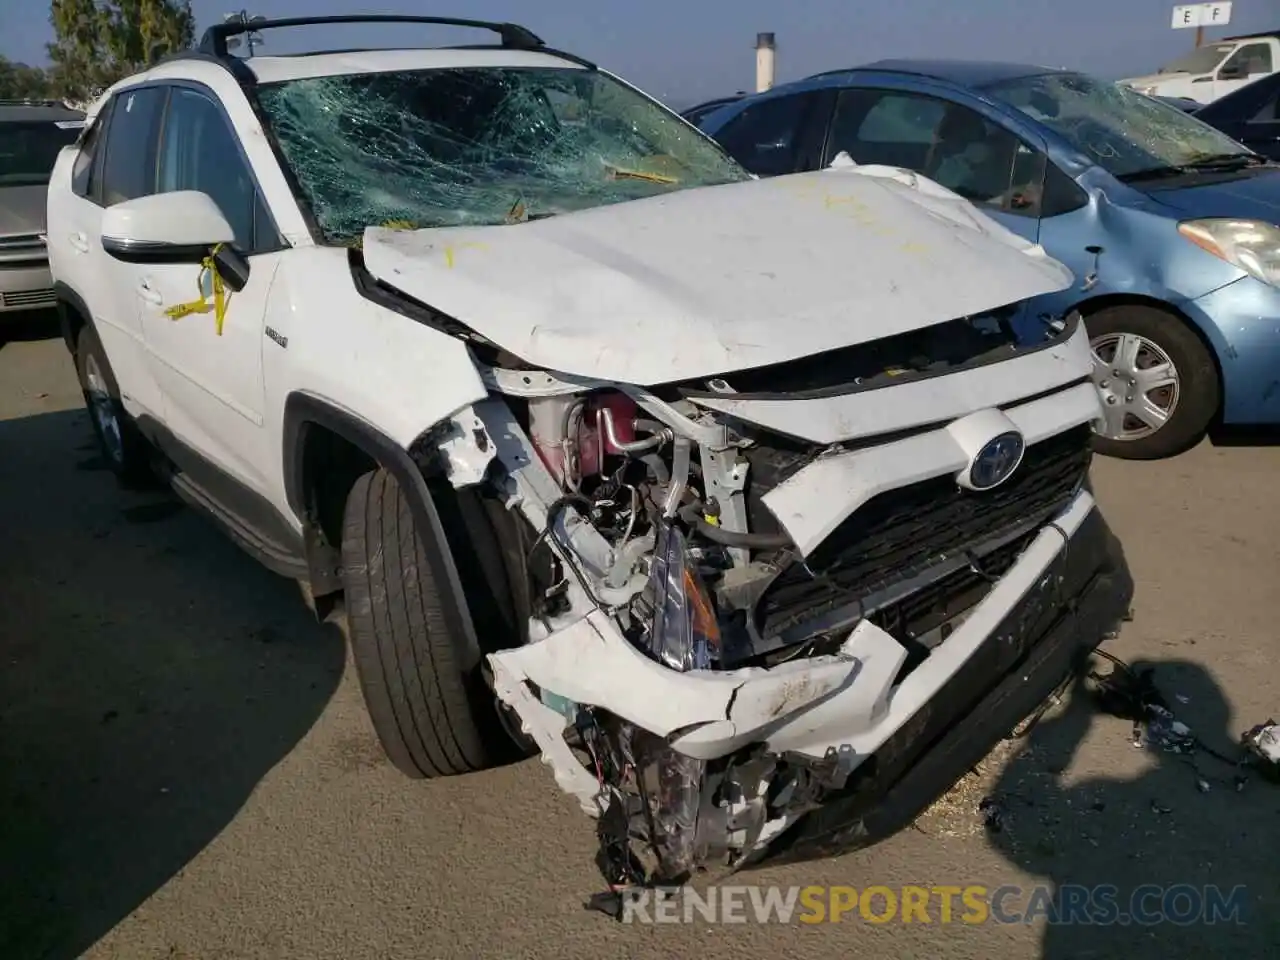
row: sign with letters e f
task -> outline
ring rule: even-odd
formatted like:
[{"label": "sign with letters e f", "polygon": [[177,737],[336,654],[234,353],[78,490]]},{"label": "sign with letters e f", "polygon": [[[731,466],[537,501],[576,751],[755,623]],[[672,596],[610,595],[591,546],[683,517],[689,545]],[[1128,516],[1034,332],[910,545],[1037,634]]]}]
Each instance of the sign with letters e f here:
[{"label": "sign with letters e f", "polygon": [[1210,2],[1174,6],[1172,18],[1172,29],[1227,26],[1230,22],[1232,2]]}]

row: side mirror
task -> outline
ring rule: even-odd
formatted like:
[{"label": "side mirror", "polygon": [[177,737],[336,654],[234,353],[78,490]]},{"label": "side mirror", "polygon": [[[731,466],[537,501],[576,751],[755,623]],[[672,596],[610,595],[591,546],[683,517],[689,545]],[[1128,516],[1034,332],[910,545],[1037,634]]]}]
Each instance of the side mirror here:
[{"label": "side mirror", "polygon": [[1246,67],[1242,64],[1229,64],[1223,66],[1218,73],[1218,79],[1223,80],[1232,80],[1245,78],[1248,74]]},{"label": "side mirror", "polygon": [[240,252],[230,245],[223,245],[213,254],[213,265],[219,276],[228,287],[235,293],[242,291],[248,282],[251,268],[248,259]]},{"label": "side mirror", "polygon": [[177,191],[136,198],[105,208],[100,235],[103,249],[114,258],[128,263],[200,263],[216,245],[234,243],[234,232],[212,198],[199,191]]}]

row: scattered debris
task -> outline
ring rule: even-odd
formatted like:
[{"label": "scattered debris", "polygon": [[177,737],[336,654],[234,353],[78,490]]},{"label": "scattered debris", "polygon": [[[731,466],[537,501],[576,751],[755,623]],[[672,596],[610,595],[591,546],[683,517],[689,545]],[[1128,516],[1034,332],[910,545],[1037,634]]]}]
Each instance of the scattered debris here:
[{"label": "scattered debris", "polygon": [[1274,783],[1280,783],[1280,725],[1272,718],[1265,723],[1254,727],[1242,736],[1242,745],[1252,760],[1255,767],[1264,778]]},{"label": "scattered debris", "polygon": [[984,825],[989,832],[1000,833],[1003,828],[1005,813],[1003,805],[993,797],[986,797],[978,804],[978,810],[982,814]]},{"label": "scattered debris", "polygon": [[[1131,742],[1135,748],[1151,749],[1182,756],[1195,769],[1197,789],[1203,794],[1211,791],[1210,781],[1200,771],[1195,759],[1199,755],[1207,755],[1237,769],[1232,781],[1236,792],[1242,791],[1249,779],[1242,771],[1247,768],[1257,769],[1265,779],[1280,784],[1280,727],[1273,719],[1255,727],[1242,736],[1239,756],[1232,757],[1211,747],[1195,736],[1187,725],[1176,719],[1154,682],[1154,668],[1136,669],[1110,654],[1098,649],[1098,654],[1112,662],[1114,668],[1106,675],[1091,671],[1088,675],[1091,693],[1102,711],[1133,722]],[[1190,698],[1180,694],[1175,697],[1181,703],[1188,703]]]},{"label": "scattered debris", "polygon": [[940,797],[912,824],[917,831],[939,839],[970,839],[984,834],[987,830],[980,817],[974,817],[975,812],[984,798],[994,796],[1008,766],[1030,752],[1027,741],[1004,740],[977,766],[964,775],[947,793]]}]

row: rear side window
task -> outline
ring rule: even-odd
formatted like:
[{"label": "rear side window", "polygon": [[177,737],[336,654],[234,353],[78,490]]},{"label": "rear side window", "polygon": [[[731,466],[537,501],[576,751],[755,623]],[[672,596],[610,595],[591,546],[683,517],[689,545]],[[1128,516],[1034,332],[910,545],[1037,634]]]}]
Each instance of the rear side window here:
[{"label": "rear side window", "polygon": [[1065,173],[1051,161],[1046,163],[1043,197],[1039,216],[1047,218],[1075,211],[1086,205],[1088,201],[1088,194]]},{"label": "rear side window", "polygon": [[157,140],[167,92],[164,88],[151,87],[124,91],[116,96],[106,136],[104,161],[101,170],[101,183],[97,192],[103,205],[107,206],[155,193]]},{"label": "rear side window", "polygon": [[841,93],[827,146],[829,157],[844,151],[860,164],[885,164],[919,172],[976,204],[988,205],[1021,215],[1033,215],[1044,155],[1022,144],[1014,134],[963,105],[921,94],[851,89]]},{"label": "rear side window", "polygon": [[1280,106],[1280,88],[1269,95],[1260,108],[1249,119],[1249,123],[1272,123],[1280,121],[1280,115],[1277,111]]},{"label": "rear side window", "polygon": [[807,94],[793,94],[768,99],[749,106],[727,123],[716,138],[730,155],[749,171],[761,176],[774,176],[794,172],[807,116],[813,98]]},{"label": "rear side window", "polygon": [[876,144],[930,144],[946,112],[946,105],[943,101],[917,96],[884,95],[880,98],[862,118],[855,130],[841,129],[841,133],[863,143]]}]

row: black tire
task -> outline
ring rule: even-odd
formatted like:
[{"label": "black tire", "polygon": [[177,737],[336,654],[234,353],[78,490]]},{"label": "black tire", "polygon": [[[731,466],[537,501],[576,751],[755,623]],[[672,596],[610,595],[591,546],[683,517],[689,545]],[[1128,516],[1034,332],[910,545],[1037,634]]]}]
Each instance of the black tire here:
[{"label": "black tire", "polygon": [[[1086,319],[1086,327],[1092,346],[1119,334],[1131,334],[1143,338],[1164,353],[1177,370],[1179,381],[1177,397],[1172,413],[1163,425],[1146,435],[1131,439],[1120,439],[1099,435],[1095,436],[1095,449],[1101,454],[1119,459],[1154,460],[1173,456],[1192,448],[1202,439],[1218,412],[1221,402],[1221,383],[1213,358],[1199,336],[1180,318],[1153,307],[1127,305],[1102,309]],[[1101,387],[1107,380],[1094,377]]]},{"label": "black tire", "polygon": [[[458,619],[475,611],[476,636],[485,636],[486,619],[510,599],[490,595],[488,604],[469,603],[444,581],[436,548],[449,550],[449,544],[430,544],[431,532],[418,529],[410,503],[394,477],[381,468],[359,478],[349,494],[345,510],[342,549],[343,583],[351,646],[363,694],[379,740],[392,763],[407,776],[420,779],[456,775],[488,768],[519,757],[519,751],[500,721],[495,700],[484,674],[484,651],[458,627]],[[446,529],[450,504],[441,504],[441,520]],[[465,558],[454,557],[462,578]],[[454,511],[448,522],[462,522]]]},{"label": "black tire", "polygon": [[[85,324],[78,335],[75,354],[76,369],[87,411],[102,457],[122,486],[132,490],[157,486],[157,478],[153,468],[154,450],[138,429],[136,423],[123,407],[117,382],[98,335],[92,324]],[[107,417],[113,418],[114,428],[111,436],[105,423]]]}]

